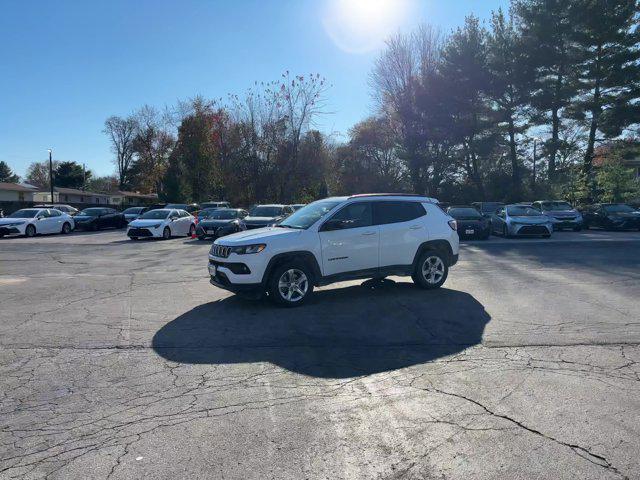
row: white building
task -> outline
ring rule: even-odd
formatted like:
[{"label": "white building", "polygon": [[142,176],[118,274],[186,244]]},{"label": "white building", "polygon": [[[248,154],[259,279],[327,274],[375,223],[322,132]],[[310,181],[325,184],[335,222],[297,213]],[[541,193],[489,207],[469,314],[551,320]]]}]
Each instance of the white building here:
[{"label": "white building", "polygon": [[10,183],[0,182],[0,201],[34,201],[34,197],[38,192],[32,188],[26,187],[26,186],[14,183]]}]

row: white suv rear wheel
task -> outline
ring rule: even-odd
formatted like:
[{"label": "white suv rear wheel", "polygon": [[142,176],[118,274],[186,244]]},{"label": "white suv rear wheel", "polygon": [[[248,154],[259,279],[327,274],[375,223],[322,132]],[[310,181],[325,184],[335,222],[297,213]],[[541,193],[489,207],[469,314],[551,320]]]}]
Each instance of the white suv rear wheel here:
[{"label": "white suv rear wheel", "polygon": [[427,251],[420,256],[413,278],[414,282],[424,289],[432,289],[439,288],[446,280],[448,273],[448,266],[445,258],[440,252],[434,251]]}]

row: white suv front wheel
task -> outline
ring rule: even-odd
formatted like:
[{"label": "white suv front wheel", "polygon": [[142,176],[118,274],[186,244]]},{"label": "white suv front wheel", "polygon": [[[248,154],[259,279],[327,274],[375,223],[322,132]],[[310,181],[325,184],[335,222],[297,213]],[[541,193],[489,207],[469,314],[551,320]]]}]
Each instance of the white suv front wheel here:
[{"label": "white suv front wheel", "polygon": [[445,281],[448,275],[448,267],[446,259],[440,252],[434,251],[425,251],[420,257],[416,266],[416,270],[412,276],[415,283],[422,288],[429,289],[439,288]]},{"label": "white suv front wheel", "polygon": [[274,270],[270,280],[269,293],[271,299],[282,306],[292,307],[300,305],[306,301],[311,295],[313,291],[313,284],[311,280],[311,275],[306,265],[297,262],[283,264]]}]

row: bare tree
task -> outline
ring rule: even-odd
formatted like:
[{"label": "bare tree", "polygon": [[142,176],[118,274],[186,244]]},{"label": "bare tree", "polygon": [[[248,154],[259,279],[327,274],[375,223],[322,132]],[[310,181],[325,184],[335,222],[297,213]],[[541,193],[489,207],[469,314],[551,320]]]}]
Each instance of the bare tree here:
[{"label": "bare tree", "polygon": [[115,116],[111,116],[105,122],[105,127],[103,131],[110,139],[112,150],[116,157],[114,162],[116,165],[120,189],[126,189],[135,151],[134,143],[138,129],[138,121],[132,116],[125,118]]}]

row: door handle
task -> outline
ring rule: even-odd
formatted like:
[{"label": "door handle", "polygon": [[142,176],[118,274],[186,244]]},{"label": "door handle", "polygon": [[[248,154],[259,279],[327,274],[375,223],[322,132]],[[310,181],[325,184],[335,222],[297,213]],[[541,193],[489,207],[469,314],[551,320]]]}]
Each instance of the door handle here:
[{"label": "door handle", "polygon": [[423,228],[419,225],[414,225],[409,228],[412,230],[417,230]]},{"label": "door handle", "polygon": [[374,235],[376,232],[374,231],[372,232],[365,232],[361,234],[364,236]]}]

